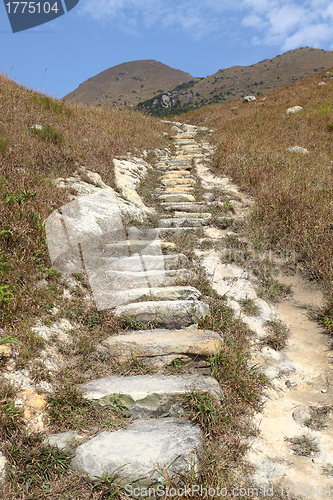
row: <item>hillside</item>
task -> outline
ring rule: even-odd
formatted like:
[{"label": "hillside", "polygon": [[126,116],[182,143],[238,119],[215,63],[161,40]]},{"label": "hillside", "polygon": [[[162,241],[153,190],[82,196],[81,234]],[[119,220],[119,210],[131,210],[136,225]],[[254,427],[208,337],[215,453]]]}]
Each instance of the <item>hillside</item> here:
[{"label": "hillside", "polygon": [[148,99],[155,94],[162,92],[168,92],[178,85],[196,79],[187,73],[173,68],[154,60],[144,60],[138,61],[128,62],[114,66],[90,78],[81,84],[72,92],[63,97],[66,100],[74,103],[108,107],[113,106],[121,107],[124,106],[135,106],[139,101]]},{"label": "hillside", "polygon": [[[197,485],[231,492],[233,487],[252,492],[252,470],[245,455],[259,434],[259,424],[265,417],[264,404],[273,404],[275,411],[284,396],[291,395],[283,417],[269,422],[275,441],[278,426],[288,471],[298,461],[303,481],[326,485],[332,478],[323,469],[331,440],[332,385],[329,334],[333,334],[333,82],[332,73],[318,73],[250,102],[219,103],[180,115],[178,122],[165,121],[130,110],[78,105],[41,95],[0,76],[0,487],[4,500],[123,500],[128,497],[121,474],[135,456],[136,461],[132,478],[145,488],[163,478],[170,489],[160,498],[169,499],[172,490]],[[313,308],[295,299],[294,327],[301,330],[297,345],[292,338],[289,346],[298,357],[295,365],[287,356],[289,328],[276,317],[276,308],[289,302],[292,286],[280,280],[301,275],[325,293],[325,303]],[[305,426],[296,428],[293,410],[318,401],[311,423],[320,446],[309,449]],[[182,462],[196,466],[173,476],[177,460],[190,452]],[[312,369],[312,358],[318,361],[325,356],[325,378]],[[303,448],[292,448],[290,429],[302,435]],[[320,323],[320,334],[309,330],[307,312]],[[278,482],[270,498],[281,500],[288,498]],[[74,246],[79,254],[75,268],[67,268]],[[51,213],[58,224],[50,237],[47,221]],[[197,491],[176,496],[200,500],[204,495]],[[125,207],[125,216],[114,210],[115,198]],[[48,248],[54,243],[61,253],[51,259]],[[93,462],[99,464],[92,474],[97,480],[89,479],[87,470]],[[313,482],[310,473],[317,469],[321,483]],[[326,425],[329,429],[328,445],[322,446]],[[258,446],[257,458],[265,459],[267,452]],[[301,106],[297,113],[285,114],[291,106]],[[306,148],[307,152],[287,151],[293,146]],[[167,378],[178,385],[160,387]],[[299,404],[299,395],[311,394]],[[121,440],[106,443],[110,435]],[[196,445],[203,453],[191,454]],[[266,397],[276,387],[276,397]],[[252,362],[255,351],[261,362]],[[142,220],[135,218],[138,212],[145,214]]]},{"label": "hillside", "polygon": [[[255,206],[250,222],[255,245],[260,249],[274,250],[296,256],[294,263],[311,279],[318,280],[326,289],[329,307],[327,311],[329,322],[333,319],[333,234],[332,230],[333,212],[332,205],[333,193],[332,184],[333,144],[332,140],[333,126],[333,74],[331,70],[328,77],[324,72],[279,90],[248,104],[239,99],[228,105],[215,105],[190,112],[181,116],[181,121],[215,129],[211,139],[217,147],[211,167],[218,173],[231,176],[236,183],[255,198]],[[305,154],[288,152],[288,148],[296,146],[306,149]],[[302,108],[298,113],[286,115],[286,110],[296,105]]]},{"label": "hillside", "polygon": [[328,51],[304,47],[287,52],[274,58],[265,60],[250,66],[236,66],[225,69],[221,69],[214,74],[203,78],[195,78],[188,74],[171,68],[157,61],[137,61],[125,63],[108,69],[84,82],[75,90],[63,98],[67,101],[97,106],[136,107],[140,110],[144,109],[153,114],[161,116],[184,112],[190,109],[213,103],[230,102],[249,94],[257,96],[264,95],[328,68],[333,65],[333,51]]}]

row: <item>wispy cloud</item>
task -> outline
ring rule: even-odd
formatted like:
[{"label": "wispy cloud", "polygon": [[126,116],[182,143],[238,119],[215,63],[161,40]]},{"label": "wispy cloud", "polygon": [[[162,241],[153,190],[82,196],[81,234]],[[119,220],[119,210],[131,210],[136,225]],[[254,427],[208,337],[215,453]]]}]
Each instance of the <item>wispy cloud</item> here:
[{"label": "wispy cloud", "polygon": [[251,12],[242,18],[241,24],[245,27],[250,27],[258,32],[253,38],[253,44],[275,45],[285,50],[287,50],[304,45],[320,46],[322,44],[333,42],[333,0],[307,0],[303,1],[291,0],[243,0],[243,6]]},{"label": "wispy cloud", "polygon": [[238,38],[248,39],[250,33],[253,44],[270,45],[287,50],[303,45],[333,44],[333,0],[204,0],[136,0],[81,0],[78,12],[106,25],[112,24],[131,34],[136,35],[144,34],[145,29],[151,28],[158,29],[174,29],[183,31],[194,39],[223,32],[232,25],[237,32]]}]

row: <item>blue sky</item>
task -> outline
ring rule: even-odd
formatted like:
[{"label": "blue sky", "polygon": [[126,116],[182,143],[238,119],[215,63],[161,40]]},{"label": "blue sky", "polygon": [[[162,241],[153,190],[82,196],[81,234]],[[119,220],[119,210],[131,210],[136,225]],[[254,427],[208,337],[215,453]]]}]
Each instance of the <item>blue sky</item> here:
[{"label": "blue sky", "polygon": [[107,0],[81,0],[75,8],[61,17],[39,27],[13,34],[6,13],[4,3],[0,4],[0,70],[21,84],[59,98],[73,90],[86,79],[110,67],[124,62],[142,59],[155,59],[196,76],[205,76],[234,65],[249,65],[304,45],[333,51],[333,1],[327,0]]}]

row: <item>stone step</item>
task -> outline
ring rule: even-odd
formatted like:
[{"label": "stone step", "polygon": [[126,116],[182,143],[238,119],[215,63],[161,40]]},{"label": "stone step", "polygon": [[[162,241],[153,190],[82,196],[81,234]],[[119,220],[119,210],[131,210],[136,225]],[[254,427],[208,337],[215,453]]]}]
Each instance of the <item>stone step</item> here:
[{"label": "stone step", "polygon": [[195,179],[195,177],[188,172],[190,171],[184,170],[177,170],[173,171],[170,171],[160,176],[160,180],[164,179],[168,179],[172,178],[172,179],[180,177],[181,178],[188,178]]},{"label": "stone step", "polygon": [[169,301],[150,301],[133,303],[125,305],[118,306],[112,311],[112,315],[116,320],[123,321],[127,323],[141,323],[139,324],[151,323],[168,328],[183,328],[196,322],[198,318],[202,319],[209,314],[209,306],[205,302],[189,300],[173,300]]},{"label": "stone step", "polygon": [[[112,404],[115,396],[120,396],[120,402],[129,410],[129,414],[136,417],[148,416],[153,417],[165,415],[172,412],[172,407],[177,401],[177,396],[182,396],[193,390],[211,394],[219,403],[223,398],[222,391],[217,381],[211,377],[205,377],[201,375],[183,375],[146,375],[124,376],[112,376],[91,381],[80,386],[83,396],[87,399],[94,402],[103,407]],[[177,411],[183,410],[178,403]]]},{"label": "stone step", "polygon": [[163,209],[169,212],[171,212],[181,210],[185,212],[192,212],[199,211],[202,209],[206,210],[207,208],[207,203],[205,202],[172,202],[174,203],[167,202],[163,202],[159,204]]},{"label": "stone step", "polygon": [[168,186],[155,188],[155,192],[157,195],[160,194],[170,194],[174,193],[181,194],[185,193],[188,194],[193,192],[195,188],[191,185],[180,185],[176,184],[173,186]]},{"label": "stone step", "polygon": [[160,227],[169,228],[181,227],[185,226],[190,227],[199,227],[207,225],[208,223],[207,219],[203,218],[179,218],[175,217],[177,218],[170,218],[160,219],[159,224]]},{"label": "stone step", "polygon": [[197,465],[203,452],[203,436],[199,427],[189,422],[173,418],[139,420],[129,425],[127,429],[123,429],[111,432],[105,431],[76,448],[76,453],[71,462],[71,467],[77,471],[86,474],[92,479],[98,478],[117,473],[117,481],[126,485],[126,494],[132,497],[132,491],[130,483],[134,483],[133,491],[137,490],[143,491],[139,488],[149,488],[149,486],[164,483],[163,476],[159,471],[168,467],[168,474],[172,478],[177,474],[189,471],[195,462]]},{"label": "stone step", "polygon": [[[172,270],[186,267],[190,265],[188,258],[183,254],[161,255],[152,255],[148,253],[146,255],[144,248],[141,254],[132,255],[131,257],[122,257],[118,258],[113,256],[108,255],[108,248],[102,254],[95,252],[85,262],[88,267],[94,267],[96,270],[102,268],[111,271],[142,272],[159,270]],[[91,266],[90,265],[90,259],[92,259]]]},{"label": "stone step", "polygon": [[138,299],[145,298],[148,300],[159,301],[182,300],[199,300],[201,297],[201,292],[194,287],[190,286],[164,286],[166,287],[147,288],[149,287],[131,289],[118,292],[112,292],[114,299],[118,298],[114,305],[115,306],[126,304],[130,302],[137,301]]},{"label": "stone step", "polygon": [[180,202],[195,202],[195,198],[193,195],[186,193],[176,194],[178,193],[172,193],[168,194],[163,194],[158,196],[158,200],[162,201],[163,202],[175,203]]},{"label": "stone step", "polygon": [[183,132],[185,133],[177,134],[175,141],[185,139],[189,139],[193,140],[194,143],[194,136],[195,134],[188,132]]},{"label": "stone step", "polygon": [[147,330],[131,331],[125,334],[109,337],[97,346],[97,351],[107,353],[121,363],[130,361],[134,358],[138,360],[145,361],[148,365],[158,369],[162,369],[177,359],[181,359],[187,362],[196,362],[198,366],[207,366],[207,358],[215,355],[218,350],[222,347],[222,339],[218,333],[208,330],[198,329],[194,324],[193,327],[179,330],[157,329]]},{"label": "stone step", "polygon": [[184,212],[180,212],[174,211],[173,216],[173,217],[186,218],[186,219],[193,218],[202,218],[207,220],[211,218],[212,216],[212,214],[208,212],[194,212],[190,213]]},{"label": "stone step", "polygon": [[193,167],[192,164],[185,166],[187,165],[180,165],[168,164],[164,164],[162,167],[160,164],[159,169],[165,172],[174,172],[186,170],[191,171]]},{"label": "stone step", "polygon": [[137,253],[147,252],[158,253],[161,249],[166,248],[166,243],[156,238],[151,239],[144,239],[122,240],[112,243],[105,243],[101,245],[96,245],[96,251],[103,251],[106,255],[110,256],[119,257],[125,257]]},{"label": "stone step", "polygon": [[152,271],[144,273],[123,273],[114,271],[107,273],[96,272],[96,276],[90,276],[90,282],[93,289],[93,296],[97,306],[98,310],[111,309],[115,307],[145,298],[146,297],[157,301],[178,300],[185,300],[200,299],[195,292],[175,291],[169,290],[177,287],[181,288],[181,284],[186,284],[198,278],[193,270],[186,269],[163,271]]},{"label": "stone step", "polygon": [[184,233],[190,232],[194,232],[198,230],[204,226],[184,226],[180,227],[172,228],[173,227],[166,228],[160,227],[162,228],[158,228],[159,235],[162,237],[167,237],[170,233],[174,235],[179,236]]},{"label": "stone step", "polygon": [[180,177],[177,176],[176,178],[165,178],[161,180],[161,184],[165,186],[184,185],[191,185],[193,186],[197,184],[197,181],[193,179]]},{"label": "stone step", "polygon": [[98,279],[98,288],[101,292],[106,294],[126,291],[135,288],[164,287],[169,286],[179,286],[179,282],[190,281],[196,278],[195,272],[190,269],[162,270],[138,271],[140,272],[126,271],[120,271],[110,270],[106,267],[100,267],[95,270],[95,275],[92,271],[90,274],[90,281],[95,284],[96,289],[95,276],[96,274],[96,282]]}]

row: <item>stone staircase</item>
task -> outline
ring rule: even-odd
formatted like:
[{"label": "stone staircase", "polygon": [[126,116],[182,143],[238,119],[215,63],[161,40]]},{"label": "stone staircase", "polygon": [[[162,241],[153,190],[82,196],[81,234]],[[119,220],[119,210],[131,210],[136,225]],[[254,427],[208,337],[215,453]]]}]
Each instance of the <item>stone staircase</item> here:
[{"label": "stone staircase", "polygon": [[[152,202],[158,206],[158,223],[156,228],[128,227],[120,241],[108,240],[104,234],[103,243],[83,244],[83,251],[91,283],[98,282],[99,291],[94,294],[103,309],[109,300],[113,306],[109,310],[113,318],[130,327],[121,334],[106,338],[97,347],[97,352],[106,354],[119,363],[125,363],[134,359],[147,365],[160,375],[111,376],[84,384],[81,388],[85,397],[103,407],[117,396],[126,409],[132,421],[126,430],[104,432],[76,448],[72,467],[94,478],[117,472],[118,479],[142,487],[163,481],[160,471],[168,467],[168,474],[197,470],[204,446],[204,437],[199,427],[184,419],[184,409],[177,398],[193,390],[209,394],[220,404],[224,397],[219,384],[211,375],[209,359],[223,347],[223,340],[217,332],[198,328],[197,322],[209,315],[209,305],[201,298],[201,292],[188,283],[197,278],[195,265],[183,253],[164,254],[162,248],[176,248],[173,243],[167,241],[170,236],[201,230],[208,224],[212,215],[209,209],[209,202],[197,199],[195,193],[201,182],[195,172],[195,162],[204,160],[204,153],[195,140],[196,126],[190,132],[185,129],[174,137],[175,154],[159,157],[156,168],[160,173],[159,184],[152,196]],[[178,362],[189,364],[188,374],[170,375],[167,368]],[[88,210],[91,216],[98,203],[90,201]],[[57,435],[48,437],[49,442],[57,444]],[[66,436],[61,432],[60,443],[66,442]],[[68,433],[68,440],[73,439],[73,433]]]},{"label": "stone staircase", "polygon": [[[98,311],[107,310],[112,317],[127,326],[122,333],[105,338],[96,348],[97,353],[124,365],[134,360],[147,366],[154,375],[110,376],[87,382],[81,386],[84,396],[101,407],[113,404],[115,397],[126,409],[130,422],[126,429],[103,432],[85,442],[78,432],[67,432],[47,437],[50,444],[76,451],[71,467],[93,478],[116,474],[117,480],[132,487],[144,488],[165,482],[165,473],[172,478],[177,473],[191,472],[194,481],[205,448],[205,437],[199,427],[186,419],[181,397],[194,390],[211,395],[219,405],[223,405],[223,393],[218,383],[212,376],[210,360],[223,346],[223,338],[216,332],[199,328],[198,323],[210,314],[210,309],[200,291],[193,286],[203,270],[211,286],[253,333],[252,364],[261,368],[270,380],[265,408],[261,416],[262,436],[256,437],[247,458],[257,469],[252,478],[257,486],[268,485],[275,480],[297,485],[298,477],[328,484],[330,478],[324,478],[321,471],[324,465],[333,463],[332,424],[328,433],[309,431],[320,443],[320,452],[315,462],[303,457],[292,460],[284,436],[290,427],[291,437],[304,432],[304,420],[295,417],[300,413],[311,414],[310,403],[321,393],[321,400],[329,404],[331,391],[320,388],[332,372],[328,361],[323,362],[325,342],[307,333],[314,327],[300,328],[296,336],[291,335],[290,348],[279,351],[259,344],[269,333],[267,322],[283,318],[286,322],[292,316],[257,296],[258,281],[251,271],[224,258],[230,250],[225,242],[237,240],[251,250],[251,243],[237,233],[252,206],[252,201],[225,177],[217,178],[207,169],[207,158],[212,151],[209,143],[196,141],[197,127],[172,123],[174,151],[160,151],[156,167],[159,183],[151,197],[151,205],[146,207],[135,190],[145,175],[149,178],[149,168],[140,160],[115,160],[118,188],[122,193],[122,198],[103,183],[97,174],[82,169],[79,177],[59,180],[59,186],[75,188],[80,196],[51,217],[53,241],[49,247],[51,258],[57,268],[65,273],[82,272],[80,261],[82,256]],[[34,330],[47,339],[62,332],[57,322],[50,329],[44,325],[36,326]],[[193,235],[194,243],[188,256],[182,253],[180,243],[185,237]],[[135,226],[130,221],[124,229],[123,219],[129,215],[138,220],[142,215],[142,223]],[[187,365],[186,373],[171,374],[170,366]],[[250,300],[257,314],[244,311],[243,303]],[[321,361],[313,367],[311,354],[320,351]],[[154,216],[154,227],[146,227],[146,214]],[[299,311],[294,323],[303,325],[306,321]],[[310,354],[301,359],[305,344]],[[66,226],[69,234],[62,234]]]}]

